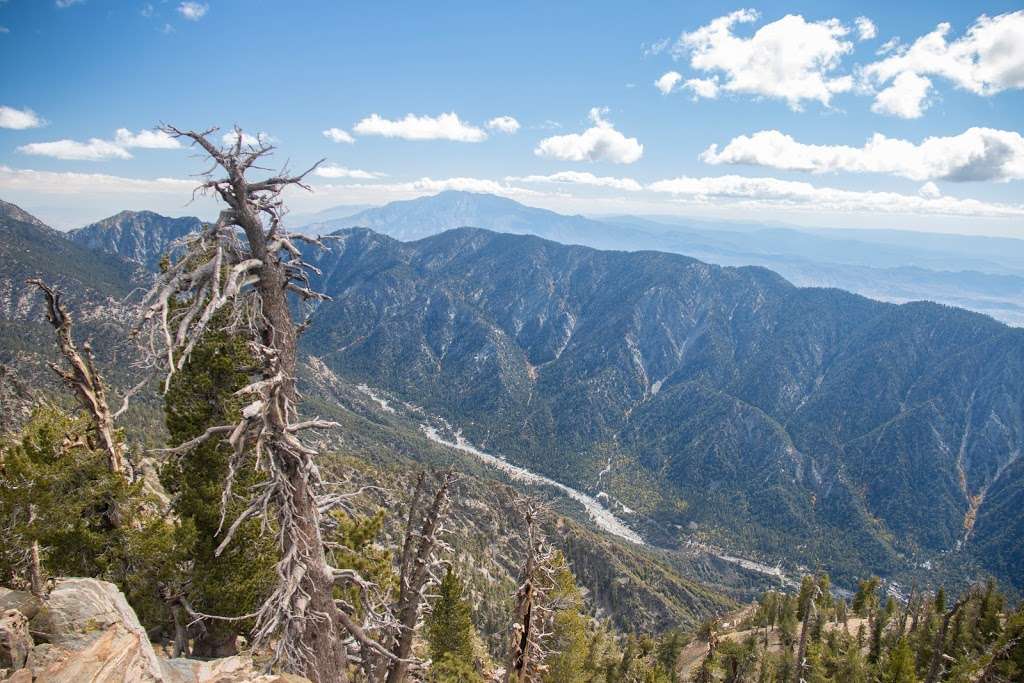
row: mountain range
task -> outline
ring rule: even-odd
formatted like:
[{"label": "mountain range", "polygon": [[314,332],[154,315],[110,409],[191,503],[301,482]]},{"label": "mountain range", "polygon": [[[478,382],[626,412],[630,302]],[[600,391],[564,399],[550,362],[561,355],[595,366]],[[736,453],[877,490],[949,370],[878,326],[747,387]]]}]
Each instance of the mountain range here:
[{"label": "mountain range", "polygon": [[826,566],[844,581],[871,572],[891,573],[926,563],[976,561],[1011,581],[1024,542],[1019,515],[1009,512],[1024,493],[1024,332],[978,314],[932,303],[890,305],[836,289],[798,288],[767,269],[720,267],[670,253],[603,251],[476,229],[459,229],[405,244],[365,229],[342,230],[330,251],[313,256],[324,273],[320,286],[334,299],[318,308],[304,347],[342,377],[384,388],[456,424],[472,443],[584,490],[610,494],[653,537],[666,544],[704,541],[756,551],[760,556]]},{"label": "mountain range", "polygon": [[[334,300],[321,304],[303,341],[305,356],[345,386],[369,386],[445,420],[474,445],[606,501],[612,510],[656,546],[680,549],[703,544],[786,566],[825,567],[845,586],[869,573],[908,579],[942,572],[965,579],[987,571],[1022,589],[1018,567],[1024,554],[1024,462],[1019,458],[1024,432],[1024,332],[963,309],[923,302],[895,306],[836,289],[798,287],[764,267],[721,267],[677,254],[649,251],[611,251],[557,243],[529,235],[460,227],[406,243],[365,228],[336,230],[328,251],[309,253],[323,274],[318,284]],[[69,250],[82,241],[133,258],[95,257],[77,277],[97,292],[127,281],[182,229],[170,219],[122,216],[72,234]],[[621,237],[614,226],[589,219],[520,211],[506,201],[488,197],[464,211],[508,211],[507,230],[528,233],[527,215],[536,216],[535,228],[573,243],[594,223],[604,227],[588,239]],[[14,234],[28,224],[7,210],[0,227]],[[408,237],[439,232],[407,220]],[[441,195],[439,201],[458,206],[474,197]],[[63,239],[36,225],[32,239]]]},{"label": "mountain range", "polygon": [[196,217],[169,218],[149,211],[123,211],[115,215],[95,223],[70,231],[66,236],[72,241],[91,250],[117,255],[126,260],[142,265],[150,270],[155,270],[160,260],[168,251],[173,241],[191,232],[198,231],[203,223]]},{"label": "mountain range", "polygon": [[447,190],[439,194],[359,211],[349,216],[320,219],[304,229],[322,233],[349,227],[367,227],[403,241],[421,239],[455,227],[476,227],[514,234],[530,234],[563,243],[626,251],[651,250],[685,254],[709,263],[734,266],[757,265],[772,269],[797,285],[837,287],[882,300],[897,302],[929,300],[979,311],[1011,324],[1024,324],[1024,240],[892,230],[815,229],[662,217],[615,216],[599,219],[563,215],[492,195]]}]

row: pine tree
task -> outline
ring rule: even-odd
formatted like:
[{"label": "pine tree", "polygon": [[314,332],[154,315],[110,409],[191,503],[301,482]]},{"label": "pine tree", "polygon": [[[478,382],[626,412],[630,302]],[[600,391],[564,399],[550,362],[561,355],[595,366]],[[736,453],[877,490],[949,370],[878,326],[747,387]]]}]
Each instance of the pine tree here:
[{"label": "pine tree", "polygon": [[[237,533],[236,541],[217,556],[218,533],[232,523],[245,508],[238,496],[229,497],[222,523],[221,498],[224,483],[228,476],[232,449],[225,441],[209,440],[183,456],[171,458],[161,470],[161,481],[173,498],[172,507],[184,526],[192,531],[180,541],[192,544],[186,551],[193,561],[194,570],[188,577],[188,596],[195,611],[219,616],[234,617],[254,612],[272,589],[275,581],[274,567],[278,554],[272,535],[261,533],[260,521],[254,519],[242,524]],[[181,371],[173,376],[165,400],[165,417],[171,444],[176,445],[201,435],[209,427],[231,423],[237,420],[242,403],[236,392],[248,383],[253,359],[243,340],[222,331],[219,325],[206,333],[196,345]],[[236,635],[249,631],[251,624],[244,621],[210,620],[196,640],[194,654],[198,656],[224,656],[235,654]],[[232,490],[243,495],[261,480],[254,467],[236,465]]]},{"label": "pine tree", "polygon": [[861,618],[868,617],[876,608],[878,603],[877,590],[880,585],[880,579],[877,577],[869,577],[871,578],[858,581],[858,589],[853,599],[852,608],[856,615]]},{"label": "pine tree", "polygon": [[116,508],[123,523],[133,513],[132,497],[138,494],[139,486],[130,486],[122,475],[110,471],[105,451],[89,446],[90,421],[83,416],[72,416],[52,405],[39,405],[20,434],[0,446],[0,525],[5,537],[0,554],[0,575],[12,579],[22,574],[33,543],[42,549],[41,568],[53,575],[101,577],[117,555],[115,549],[124,545],[130,524],[111,525],[108,512]]},{"label": "pine tree", "polygon": [[906,637],[899,639],[895,647],[889,654],[888,661],[884,669],[882,677],[883,683],[919,683],[916,674],[914,656]]},{"label": "pine tree", "polygon": [[848,637],[845,647],[845,652],[837,663],[835,680],[847,683],[866,683],[869,679],[868,670],[860,648],[854,639]]},{"label": "pine tree", "polygon": [[[32,548],[38,548],[39,574],[101,578],[116,583],[125,594],[146,629],[170,626],[170,617],[160,597],[160,587],[173,581],[184,561],[172,542],[177,530],[153,510],[157,507],[143,495],[141,482],[129,483],[122,473],[110,470],[108,451],[91,445],[92,420],[84,415],[73,416],[50,404],[38,405],[21,433],[0,444],[0,525],[4,538],[0,546],[0,576],[6,585],[22,584],[25,571],[31,568]],[[112,523],[112,510],[116,510],[117,525]]]},{"label": "pine tree", "polygon": [[554,571],[554,587],[548,594],[555,611],[552,620],[552,635],[548,646],[551,653],[546,660],[547,670],[544,675],[545,683],[582,683],[585,679],[585,666],[587,658],[587,618],[582,614],[583,602],[573,574],[561,552],[557,552],[552,561],[552,567]]},{"label": "pine tree", "polygon": [[683,649],[689,644],[690,639],[678,629],[673,629],[662,636],[657,648],[657,659],[660,666],[663,670],[669,674],[669,679],[675,683],[678,679],[678,675],[676,671],[676,665]]},{"label": "pine tree", "polygon": [[814,599],[816,592],[816,583],[815,578],[809,575],[805,575],[802,579],[799,593],[797,611],[797,619],[802,622],[806,617],[811,600]]},{"label": "pine tree", "polygon": [[1002,595],[996,588],[995,581],[990,579],[986,584],[985,590],[980,602],[975,626],[975,630],[983,645],[988,645],[998,638],[1002,630],[1000,615],[1004,605],[1004,599]]},{"label": "pine tree", "polygon": [[474,667],[472,663],[451,652],[447,652],[440,659],[432,663],[428,679],[432,683],[482,683],[483,679]]},{"label": "pine tree", "polygon": [[473,669],[473,629],[470,604],[463,598],[464,588],[463,583],[450,566],[438,587],[438,597],[426,622],[426,633],[431,658],[435,663],[448,662],[444,666],[450,668],[456,665],[467,665],[469,669]]}]

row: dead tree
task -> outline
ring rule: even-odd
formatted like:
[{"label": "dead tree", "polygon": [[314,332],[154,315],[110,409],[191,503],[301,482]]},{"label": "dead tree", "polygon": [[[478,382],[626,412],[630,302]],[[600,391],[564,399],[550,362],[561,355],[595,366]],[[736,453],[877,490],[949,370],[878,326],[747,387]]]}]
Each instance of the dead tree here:
[{"label": "dead tree", "polygon": [[110,472],[126,475],[123,445],[117,437],[114,424],[115,418],[123,412],[130,397],[126,394],[124,407],[115,414],[110,410],[103,380],[95,368],[90,344],[86,342],[83,346],[84,356],[79,353],[72,336],[72,320],[61,299],[61,293],[45,284],[41,279],[27,279],[27,284],[34,285],[42,291],[47,303],[46,318],[56,331],[58,347],[71,369],[64,369],[56,363],[48,363],[53,370],[73,392],[82,408],[90,417],[95,442],[91,446],[102,450],[106,455]]},{"label": "dead tree", "polygon": [[960,611],[969,598],[969,593],[960,598],[948,612],[943,617],[942,625],[933,642],[933,650],[927,674],[924,683],[938,683],[944,672],[944,667],[942,663],[945,656],[945,647],[948,630],[951,619]]},{"label": "dead tree", "polygon": [[[40,545],[37,539],[33,539],[29,552],[29,580],[30,590],[33,595],[40,598],[44,597],[45,590],[44,586],[40,552]],[[35,506],[31,504],[28,507],[28,520],[30,525],[35,519]]]},{"label": "dead tree", "polygon": [[540,517],[545,511],[542,505],[530,500],[518,498],[515,503],[523,517],[525,527],[526,555],[521,579],[515,597],[511,639],[505,676],[505,683],[534,683],[541,680],[545,667],[544,662],[547,655],[546,642],[550,635],[551,608],[548,602],[548,594],[555,584],[552,568],[553,550],[549,547],[539,526]]},{"label": "dead tree", "polygon": [[803,683],[807,672],[806,654],[807,648],[807,636],[809,627],[817,617],[817,602],[822,594],[821,588],[817,581],[815,581],[815,592],[808,601],[807,608],[802,618],[801,629],[798,648],[797,663],[794,673],[794,683]]},{"label": "dead tree", "polygon": [[438,572],[444,565],[435,558],[450,488],[455,480],[454,474],[450,473],[445,474],[428,508],[422,509],[426,496],[425,476],[421,474],[418,478],[407,519],[405,535],[399,563],[399,594],[390,611],[396,620],[388,637],[391,655],[386,670],[386,683],[400,683],[406,680],[416,629],[426,597],[425,590],[441,581]]},{"label": "dead tree", "polygon": [[296,381],[297,336],[306,324],[297,325],[292,316],[290,294],[305,303],[328,299],[310,288],[310,272],[319,272],[304,260],[297,244],[300,240],[324,246],[317,240],[287,231],[282,224],[285,208],[281,196],[286,187],[305,187],[304,178],[316,166],[297,176],[284,171],[256,182],[246,177],[274,148],[263,139],[251,144],[237,127],[233,144],[221,147],[210,139],[216,129],[198,132],[164,126],[164,133],[193,142],[213,163],[196,192],[214,195],[226,205],[216,222],[178,242],[183,256],[167,268],[145,298],[142,331],[152,358],[160,358],[167,380],[185,364],[194,346],[206,331],[215,328],[247,337],[259,367],[259,376],[237,393],[249,400],[236,423],[210,427],[200,436],[169,451],[182,454],[212,438],[227,438],[233,449],[222,498],[222,521],[237,470],[250,462],[266,475],[242,513],[222,529],[218,553],[231,543],[239,527],[250,518],[275,519],[281,556],[276,588],[255,614],[254,641],[259,646],[273,646],[272,664],[320,683],[346,681],[350,659],[346,637],[363,650],[389,654],[333,598],[334,585],[366,584],[358,575],[328,565],[320,523],[342,499],[325,488],[316,459],[319,452],[299,438],[304,431],[337,426],[321,419],[299,421]]}]

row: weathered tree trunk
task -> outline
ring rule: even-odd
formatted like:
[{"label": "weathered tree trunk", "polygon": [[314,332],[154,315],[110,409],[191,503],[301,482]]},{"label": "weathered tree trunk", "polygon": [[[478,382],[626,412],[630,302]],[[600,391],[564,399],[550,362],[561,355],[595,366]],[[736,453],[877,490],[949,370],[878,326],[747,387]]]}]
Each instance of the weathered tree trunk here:
[{"label": "weathered tree trunk", "polygon": [[[29,579],[30,589],[33,595],[40,598],[44,597],[45,590],[44,586],[40,555],[40,549],[38,540],[33,540],[30,548],[29,567]],[[35,519],[35,506],[30,504],[28,512],[28,518],[30,525]]]},{"label": "weathered tree trunk", "polygon": [[802,683],[807,672],[806,661],[807,635],[811,622],[817,618],[817,609],[816,604],[817,594],[811,596],[803,617],[799,642],[796,666],[794,670],[794,683]]},{"label": "weathered tree trunk", "polygon": [[[289,303],[289,291],[305,300],[327,298],[308,289],[308,269],[293,241],[308,238],[286,232],[281,223],[285,210],[281,195],[287,186],[303,186],[303,177],[282,174],[251,183],[245,174],[274,149],[263,140],[250,145],[237,128],[235,143],[220,148],[207,137],[214,131],[184,132],[167,125],[165,133],[190,140],[207,153],[215,163],[199,191],[214,191],[226,205],[217,222],[187,242],[187,254],[164,271],[143,302],[148,307],[144,320],[157,322],[153,339],[163,341],[168,383],[221,308],[231,305],[237,314],[225,330],[247,336],[259,361],[262,377],[238,392],[250,398],[236,424],[211,427],[202,435],[170,450],[184,453],[214,436],[227,436],[234,450],[222,498],[222,511],[227,509],[235,473],[251,452],[268,481],[250,499],[249,506],[223,531],[217,553],[224,551],[245,519],[275,515],[281,558],[277,565],[278,585],[255,615],[255,643],[274,646],[273,662],[288,672],[304,675],[316,683],[346,683],[348,662],[344,630],[358,639],[365,634],[342,612],[332,596],[336,573],[328,563],[320,527],[322,515],[333,506],[324,492],[315,457],[318,453],[296,436],[302,430],[337,426],[320,419],[298,422],[296,379],[297,330]],[[184,293],[189,305],[175,309],[170,303]],[[227,177],[212,179],[212,172],[219,168]]]},{"label": "weathered tree trunk", "polygon": [[308,454],[289,446],[288,426],[298,399],[295,382],[297,334],[287,299],[287,277],[279,260],[268,252],[262,224],[244,203],[236,211],[255,257],[264,263],[259,270],[259,288],[265,322],[260,332],[264,346],[276,353],[276,365],[265,366],[265,379],[270,380],[276,374],[281,377],[280,388],[268,413],[269,437],[267,443],[269,454],[285,480],[287,500],[277,501],[278,522],[282,531],[282,561],[278,568],[289,585],[283,596],[290,603],[281,607],[286,615],[284,638],[291,642],[291,646],[307,653],[296,673],[308,677],[315,683],[343,683],[347,681],[347,655],[341,628],[341,615],[333,596],[334,576],[327,560],[320,528],[320,513],[309,475],[312,465]]},{"label": "weathered tree trunk", "polygon": [[538,526],[540,510],[535,504],[528,501],[521,501],[519,506],[523,508],[527,553],[521,580],[515,598],[511,639],[504,683],[526,683],[540,680],[540,668],[546,655],[543,640],[548,635],[544,631],[544,613],[551,613],[546,598],[552,580],[550,574],[551,553],[545,546],[542,533]]},{"label": "weathered tree trunk", "polygon": [[933,642],[933,651],[927,675],[925,679],[924,683],[938,683],[943,672],[942,662],[949,625],[951,620],[964,604],[965,598],[961,598],[953,607],[951,610],[944,615],[942,625]]},{"label": "weathered tree trunk", "polygon": [[91,418],[96,442],[94,446],[106,452],[109,470],[120,475],[125,473],[123,446],[116,435],[114,423],[115,414],[109,408],[104,383],[94,367],[91,349],[87,342],[84,346],[84,358],[78,351],[72,336],[72,321],[61,300],[60,294],[40,280],[32,278],[26,282],[38,287],[43,293],[47,302],[47,320],[56,330],[58,347],[70,366],[70,370],[63,369],[55,363],[49,363],[53,370],[75,394],[81,406]]},{"label": "weathered tree trunk", "polygon": [[[415,505],[422,491],[422,476],[417,483],[417,490],[407,526],[407,536],[403,545],[402,564],[400,570],[400,591],[396,606],[399,628],[391,651],[394,656],[389,665],[386,679],[386,683],[402,683],[406,680],[416,627],[424,599],[424,590],[430,578],[431,558],[437,539],[448,491],[453,479],[452,474],[447,474],[435,494],[431,506],[424,516],[418,534],[418,543],[413,543],[412,531],[415,527]],[[415,555],[408,552],[415,546]]]},{"label": "weathered tree trunk", "polygon": [[182,607],[179,602],[173,601],[168,606],[172,616],[174,628],[174,637],[172,649],[172,658],[190,655],[187,630],[182,612]]}]

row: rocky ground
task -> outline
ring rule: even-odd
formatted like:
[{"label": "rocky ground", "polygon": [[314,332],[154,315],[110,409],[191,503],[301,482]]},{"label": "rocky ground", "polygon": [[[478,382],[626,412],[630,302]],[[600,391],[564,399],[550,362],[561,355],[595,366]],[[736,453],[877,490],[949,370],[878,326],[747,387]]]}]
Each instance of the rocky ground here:
[{"label": "rocky ground", "polygon": [[254,668],[251,658],[245,655],[203,661],[184,658],[169,659],[158,655],[125,597],[113,584],[93,579],[67,578],[57,580],[47,599],[41,600],[27,593],[0,588],[0,681],[15,683],[104,683],[108,682],[143,683],[302,683],[308,679],[287,675],[266,674]]}]

